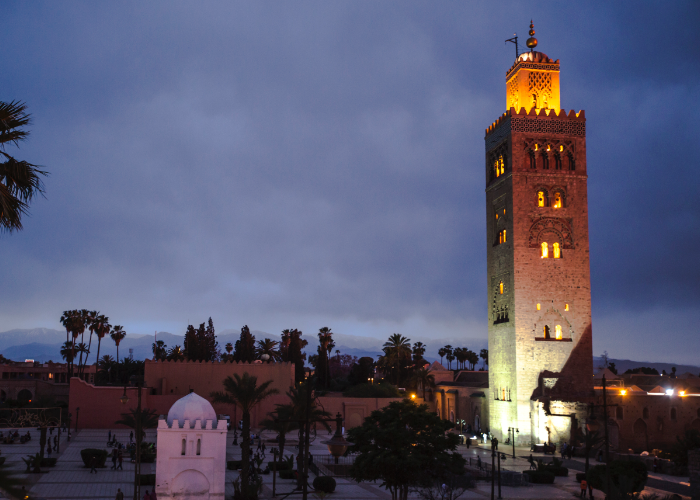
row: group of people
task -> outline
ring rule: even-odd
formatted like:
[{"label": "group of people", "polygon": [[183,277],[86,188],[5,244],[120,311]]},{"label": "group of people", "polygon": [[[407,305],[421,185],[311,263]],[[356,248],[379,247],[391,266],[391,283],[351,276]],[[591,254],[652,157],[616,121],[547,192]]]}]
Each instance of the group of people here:
[{"label": "group of people", "polygon": [[31,440],[31,435],[29,431],[25,434],[20,436],[19,432],[16,430],[14,432],[9,430],[7,436],[4,436],[2,431],[0,431],[0,437],[4,444],[11,444],[15,439],[19,439],[20,443],[24,443]]},{"label": "group of people", "polygon": [[[143,496],[143,500],[157,500],[157,496],[155,490],[153,490],[150,494],[148,490],[146,490]],[[115,500],[124,500],[124,493],[122,492],[120,488],[118,488]]]},{"label": "group of people", "polygon": [[576,446],[574,445],[570,445],[566,443],[563,443],[560,448],[560,453],[563,460],[565,458],[572,459],[572,456],[575,456]]}]

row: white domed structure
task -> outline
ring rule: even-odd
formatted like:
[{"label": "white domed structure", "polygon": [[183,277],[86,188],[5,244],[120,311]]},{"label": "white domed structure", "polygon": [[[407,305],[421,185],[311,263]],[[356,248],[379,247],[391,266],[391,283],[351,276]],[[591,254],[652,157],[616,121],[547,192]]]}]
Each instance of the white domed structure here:
[{"label": "white domed structure", "polygon": [[193,392],[185,396],[175,402],[168,412],[167,421],[168,425],[172,427],[174,419],[178,421],[178,425],[181,429],[184,424],[185,420],[189,420],[190,428],[194,427],[196,420],[200,420],[204,425],[207,420],[211,420],[214,428],[216,426],[217,416],[210,402]]},{"label": "white domed structure", "polygon": [[224,500],[225,490],[227,424],[225,420],[218,421],[214,409],[209,401],[193,392],[173,403],[168,413],[167,419],[159,419],[157,438],[156,480],[155,492],[160,500],[190,499],[205,500]]}]

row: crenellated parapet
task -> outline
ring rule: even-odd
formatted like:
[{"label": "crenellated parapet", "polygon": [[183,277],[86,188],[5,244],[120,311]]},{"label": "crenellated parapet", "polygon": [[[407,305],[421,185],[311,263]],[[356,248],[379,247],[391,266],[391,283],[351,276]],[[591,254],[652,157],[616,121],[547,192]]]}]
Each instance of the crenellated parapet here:
[{"label": "crenellated parapet", "polygon": [[158,429],[182,429],[205,430],[220,430],[220,426],[223,430],[227,430],[227,421],[222,419],[218,420],[214,420],[208,419],[204,421],[201,419],[197,419],[193,421],[189,419],[185,419],[182,422],[177,419],[173,419],[170,425],[165,418],[158,421]]},{"label": "crenellated parapet", "polygon": [[504,124],[508,123],[512,132],[531,132],[585,136],[585,111],[581,109],[578,113],[573,110],[567,111],[563,109],[558,110],[552,109],[542,109],[531,108],[529,111],[522,107],[517,111],[513,108],[505,112],[485,130],[485,139]]}]

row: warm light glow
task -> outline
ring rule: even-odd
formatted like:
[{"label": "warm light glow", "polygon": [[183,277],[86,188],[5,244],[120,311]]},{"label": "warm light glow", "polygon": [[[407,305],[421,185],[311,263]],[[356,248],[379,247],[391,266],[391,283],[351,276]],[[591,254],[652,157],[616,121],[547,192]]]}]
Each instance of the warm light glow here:
[{"label": "warm light glow", "polygon": [[498,220],[499,216],[498,212],[497,214],[496,212],[496,220]]},{"label": "warm light glow", "polygon": [[504,293],[504,285],[502,281],[501,281],[499,285],[499,293],[502,294]]},{"label": "warm light glow", "polygon": [[504,228],[503,233],[503,241],[505,244],[506,240],[506,231]]},{"label": "warm light glow", "polygon": [[679,395],[682,397],[686,395],[686,391],[684,389],[683,391],[679,391]]},{"label": "warm light glow", "polygon": [[560,145],[560,152],[563,152],[564,149],[563,145]]},{"label": "warm light glow", "polygon": [[414,399],[416,398],[416,395],[415,394],[411,394],[411,398]]},{"label": "warm light glow", "polygon": [[565,311],[569,311],[569,304],[567,304],[569,303],[565,304]]},{"label": "warm light glow", "polygon": [[535,151],[537,151],[539,146],[537,145],[539,144],[535,143],[534,148]]},{"label": "warm light glow", "polygon": [[551,149],[551,147],[548,143],[547,147],[547,151],[550,151]]},{"label": "warm light glow", "polygon": [[49,373],[49,379],[53,379],[53,373]]},{"label": "warm light glow", "polygon": [[555,328],[555,338],[558,339],[562,339],[562,330],[561,325],[556,325]]},{"label": "warm light glow", "polygon": [[504,162],[502,154],[501,156],[500,154],[499,158],[500,174],[503,175],[504,173]]},{"label": "warm light glow", "polygon": [[541,245],[541,258],[547,258],[549,257],[548,252],[548,244],[547,242],[543,242]]},{"label": "warm light glow", "polygon": [[553,243],[553,258],[557,259],[561,257],[560,247],[558,242],[554,242],[556,243]]},{"label": "warm light glow", "polygon": [[545,200],[544,193],[543,191],[539,191],[537,194],[538,200],[538,207],[544,207],[545,205]]},{"label": "warm light glow", "polygon": [[553,207],[556,208],[561,208],[562,206],[562,201],[561,194],[558,192],[556,192],[554,196],[554,202]]},{"label": "warm light glow", "polygon": [[537,311],[540,311],[541,307],[540,303],[537,303],[536,307]]},{"label": "warm light glow", "polygon": [[625,395],[627,394],[627,390],[623,389],[621,390],[620,391],[620,395],[624,396]]}]

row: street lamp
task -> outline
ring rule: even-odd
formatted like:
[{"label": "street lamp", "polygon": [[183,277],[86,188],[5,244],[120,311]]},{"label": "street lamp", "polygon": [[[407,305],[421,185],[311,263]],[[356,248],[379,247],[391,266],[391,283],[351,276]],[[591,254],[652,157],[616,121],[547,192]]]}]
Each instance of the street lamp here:
[{"label": "street lamp", "polygon": [[329,440],[320,442],[326,444],[330,453],[335,459],[335,464],[338,464],[339,458],[341,456],[346,452],[348,447],[353,445],[353,443],[346,441],[342,434],[342,415],[338,412],[335,419],[336,423],[336,431],[333,437]]},{"label": "street lamp", "polygon": [[261,360],[265,361],[266,362],[270,359],[270,355],[266,353],[265,353],[260,356]]},{"label": "street lamp", "polygon": [[512,440],[513,458],[514,460],[516,458],[515,453],[515,433],[519,433],[519,429],[509,427],[508,430],[509,436]]},{"label": "street lamp", "polygon": [[120,398],[120,402],[125,405],[126,404],[128,403],[129,399],[129,398],[126,393],[126,386],[124,386],[124,392],[122,396]]}]

